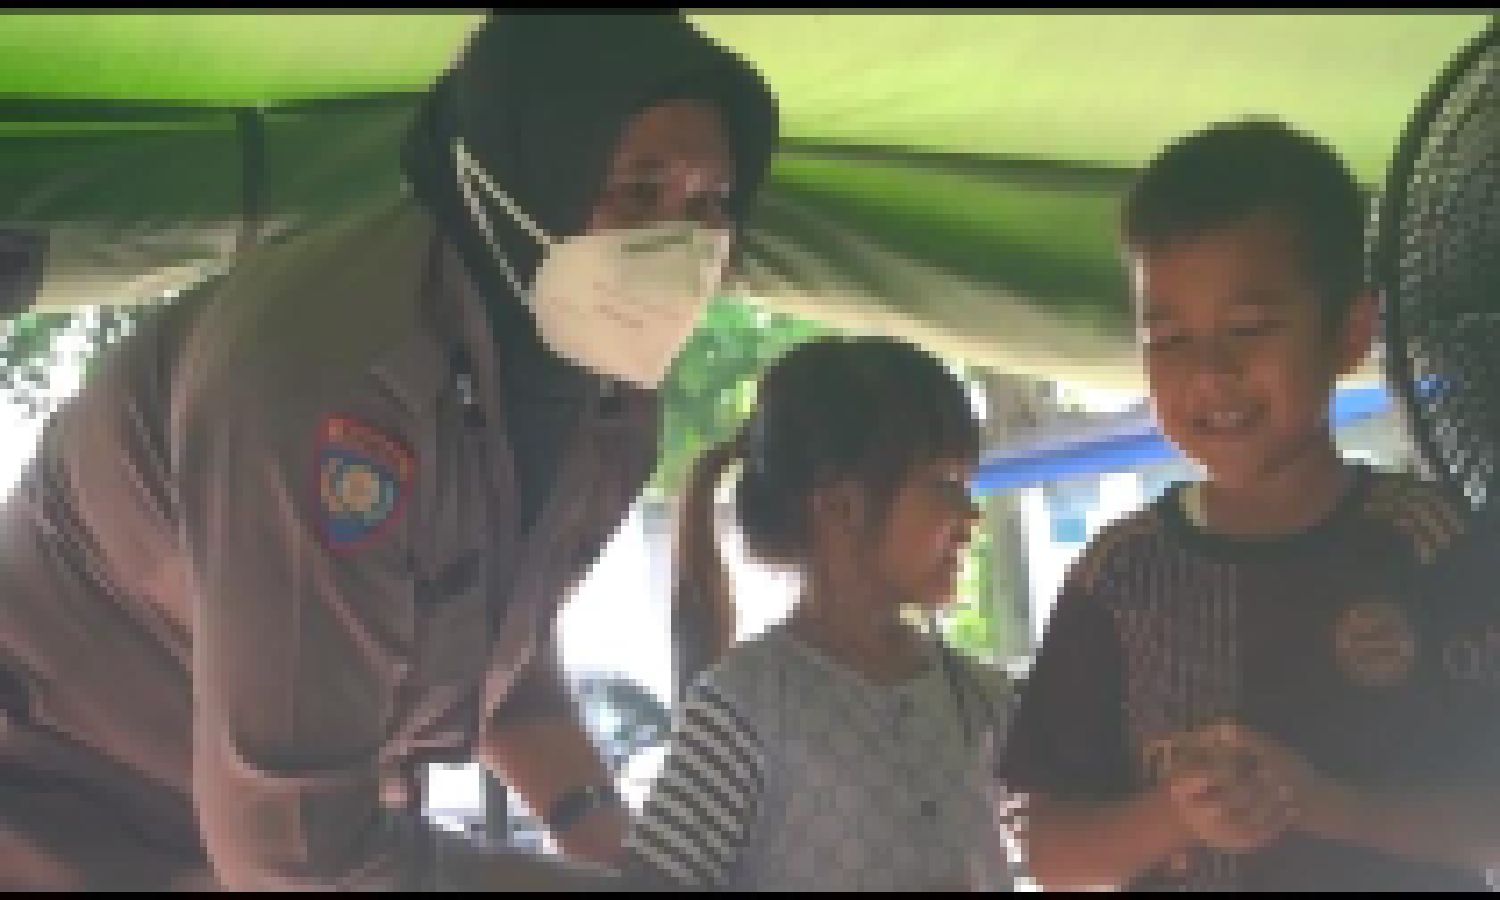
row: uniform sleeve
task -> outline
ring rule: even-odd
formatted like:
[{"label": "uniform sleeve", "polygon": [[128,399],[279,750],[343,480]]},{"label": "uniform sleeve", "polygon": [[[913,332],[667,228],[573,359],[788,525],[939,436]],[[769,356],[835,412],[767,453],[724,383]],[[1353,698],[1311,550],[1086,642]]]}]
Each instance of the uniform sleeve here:
[{"label": "uniform sleeve", "polygon": [[675,726],[666,763],[641,814],[634,823],[626,841],[633,871],[650,881],[663,882],[679,887],[708,890],[723,887],[754,831],[764,787],[764,760],[756,734],[727,698],[707,682],[699,680],[687,693]]},{"label": "uniform sleeve", "polygon": [[326,403],[301,395],[242,386],[226,389],[187,413],[178,455],[181,513],[191,564],[194,629],[192,668],[195,697],[193,784],[206,848],[223,886],[239,890],[420,887],[430,869],[431,839],[418,815],[381,804],[381,786],[403,761],[395,756],[394,714],[410,651],[414,585],[408,560],[405,500],[415,473],[398,471],[410,427],[400,411],[373,392],[352,391],[353,402]]},{"label": "uniform sleeve", "polygon": [[1019,700],[999,762],[999,774],[1009,793],[1041,792],[1058,799],[1101,800],[1117,798],[1130,790],[1132,780],[1122,708],[1122,653],[1109,611],[1070,579],[1056,606],[1036,661],[1019,693]]},{"label": "uniform sleeve", "polygon": [[579,712],[566,676],[563,671],[559,647],[555,634],[546,636],[540,641],[525,668],[521,670],[515,682],[487,714],[487,720],[497,722],[513,722],[555,717],[578,718]]}]

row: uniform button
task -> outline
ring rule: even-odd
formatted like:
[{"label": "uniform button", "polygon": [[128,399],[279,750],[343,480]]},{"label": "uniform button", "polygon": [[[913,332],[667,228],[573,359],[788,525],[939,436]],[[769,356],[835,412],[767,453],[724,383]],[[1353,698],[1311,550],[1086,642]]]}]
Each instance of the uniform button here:
[{"label": "uniform button", "polygon": [[938,805],[933,799],[926,799],[921,802],[919,809],[920,813],[923,818],[931,820],[936,818],[938,811]]}]

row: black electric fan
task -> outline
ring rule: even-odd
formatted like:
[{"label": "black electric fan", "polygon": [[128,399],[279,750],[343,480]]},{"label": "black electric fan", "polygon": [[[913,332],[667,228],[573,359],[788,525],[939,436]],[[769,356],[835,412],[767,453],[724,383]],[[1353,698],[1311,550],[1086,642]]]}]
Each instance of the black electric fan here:
[{"label": "black electric fan", "polygon": [[1384,299],[1385,366],[1392,386],[1403,402],[1409,426],[1428,467],[1456,494],[1480,510],[1500,494],[1500,279],[1500,20],[1496,20],[1453,59],[1416,110],[1398,145],[1370,236],[1371,277]]}]

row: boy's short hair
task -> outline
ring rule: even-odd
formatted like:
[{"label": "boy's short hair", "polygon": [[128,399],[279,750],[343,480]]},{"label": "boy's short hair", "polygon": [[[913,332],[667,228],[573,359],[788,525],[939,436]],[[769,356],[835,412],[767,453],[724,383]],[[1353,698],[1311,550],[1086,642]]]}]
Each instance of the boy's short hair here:
[{"label": "boy's short hair", "polygon": [[1173,142],[1147,166],[1129,192],[1122,211],[1123,244],[1132,252],[1154,249],[1236,223],[1258,213],[1268,212],[1281,217],[1296,230],[1306,272],[1321,296],[1328,321],[1338,321],[1364,286],[1363,250],[1367,207],[1363,192],[1344,162],[1322,141],[1272,118],[1252,118],[1210,126]]}]

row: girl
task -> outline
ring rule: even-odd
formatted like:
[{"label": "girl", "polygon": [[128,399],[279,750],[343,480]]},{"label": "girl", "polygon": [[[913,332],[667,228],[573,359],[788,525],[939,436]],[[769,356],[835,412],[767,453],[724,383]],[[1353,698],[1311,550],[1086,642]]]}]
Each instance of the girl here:
[{"label": "girl", "polygon": [[[686,499],[675,610],[685,647],[679,662],[690,671],[710,662],[686,690],[665,768],[626,843],[636,872],[687,887],[750,890],[904,890],[1005,885],[1004,864],[987,812],[987,742],[1004,694],[978,668],[906,623],[903,607],[931,611],[949,601],[976,514],[967,490],[980,435],[962,386],[932,356],[886,338],[822,339],[791,351],[762,380],[757,408],[737,438],[700,459]],[[736,516],[747,547],[761,561],[798,568],[805,587],[788,620],[732,650],[733,606],[713,535],[712,496],[724,469],[738,460]]]}]

